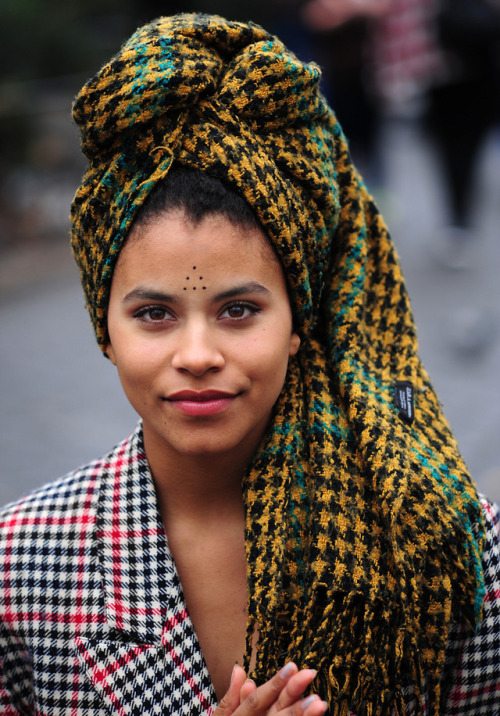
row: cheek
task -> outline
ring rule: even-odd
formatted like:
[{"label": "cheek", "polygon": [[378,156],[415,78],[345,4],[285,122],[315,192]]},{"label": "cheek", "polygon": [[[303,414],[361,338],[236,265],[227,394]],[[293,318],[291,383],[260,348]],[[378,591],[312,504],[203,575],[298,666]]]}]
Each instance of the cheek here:
[{"label": "cheek", "polygon": [[129,391],[133,391],[147,383],[151,383],[154,377],[156,370],[156,360],[153,352],[145,350],[139,346],[135,346],[132,342],[126,342],[114,344],[114,351],[115,363],[121,381],[124,388]]},{"label": "cheek", "polygon": [[279,393],[284,382],[288,366],[290,345],[289,337],[285,336],[280,340],[276,341],[276,334],[266,333],[259,339],[239,346],[240,360],[244,361],[248,372],[254,375],[255,379],[262,381],[274,393]]},{"label": "cheek", "polygon": [[124,372],[137,371],[138,374],[153,368],[154,364],[159,362],[159,358],[161,351],[161,347],[158,341],[151,340],[151,337],[138,336],[138,332],[133,324],[108,321],[108,330],[110,337],[110,345],[114,358],[114,362],[117,367]]}]

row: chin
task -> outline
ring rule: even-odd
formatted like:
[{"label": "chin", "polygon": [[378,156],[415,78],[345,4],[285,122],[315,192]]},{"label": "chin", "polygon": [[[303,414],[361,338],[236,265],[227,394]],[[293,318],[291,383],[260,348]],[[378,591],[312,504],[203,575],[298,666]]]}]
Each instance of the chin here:
[{"label": "chin", "polygon": [[222,457],[238,449],[238,444],[217,444],[212,441],[207,442],[200,442],[193,444],[180,446],[178,449],[178,454],[190,457],[196,457],[205,458],[221,456]]}]

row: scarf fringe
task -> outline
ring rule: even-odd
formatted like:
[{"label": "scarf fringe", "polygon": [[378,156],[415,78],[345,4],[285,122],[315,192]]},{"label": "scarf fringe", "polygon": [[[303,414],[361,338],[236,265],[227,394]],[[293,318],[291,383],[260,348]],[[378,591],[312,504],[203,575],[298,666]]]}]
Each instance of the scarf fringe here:
[{"label": "scarf fringe", "polygon": [[[407,696],[412,699],[415,716],[423,716],[424,700],[428,716],[439,716],[441,660],[444,663],[444,651],[438,655],[438,663],[425,664],[418,643],[409,643],[403,610],[392,616],[399,623],[394,641],[394,631],[378,616],[383,608],[383,603],[370,604],[362,594],[350,594],[335,605],[331,601],[322,614],[322,622],[305,629],[300,619],[289,632],[283,631],[281,641],[277,637],[276,624],[264,625],[260,632],[256,667],[251,676],[258,683],[263,683],[287,661],[293,660],[302,668],[315,668],[318,672],[315,688],[329,704],[329,714],[347,716],[353,711],[358,716],[405,716],[405,690],[410,686]],[[250,661],[253,627],[248,629],[246,664]],[[308,644],[305,635],[310,634],[313,628],[315,637]],[[402,673],[408,675],[403,684]]]}]

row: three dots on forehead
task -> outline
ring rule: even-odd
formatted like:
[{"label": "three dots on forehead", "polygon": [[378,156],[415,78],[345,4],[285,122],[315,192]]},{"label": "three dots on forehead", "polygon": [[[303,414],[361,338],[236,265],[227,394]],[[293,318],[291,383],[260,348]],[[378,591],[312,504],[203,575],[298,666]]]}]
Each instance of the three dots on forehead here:
[{"label": "three dots on forehead", "polygon": [[[202,290],[206,290],[206,285],[199,285],[203,280],[203,276],[198,274],[194,274],[193,276],[189,275],[186,276],[186,282],[191,282],[183,288],[184,291],[188,290],[188,286],[193,290],[197,290],[197,288],[201,288]],[[196,271],[197,267],[193,266],[191,270]]]}]

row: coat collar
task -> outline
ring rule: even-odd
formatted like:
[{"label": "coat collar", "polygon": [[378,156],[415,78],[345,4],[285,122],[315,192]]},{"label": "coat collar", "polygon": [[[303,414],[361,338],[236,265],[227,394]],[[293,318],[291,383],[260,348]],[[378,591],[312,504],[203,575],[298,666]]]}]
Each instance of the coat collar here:
[{"label": "coat collar", "polygon": [[[154,695],[153,704],[169,704],[169,712],[176,700],[191,708],[190,713],[212,714],[216,698],[193,625],[188,614],[180,582],[167,541],[157,502],[153,480],[143,447],[142,426],[140,422],[135,433],[112,452],[103,465],[97,520],[97,541],[100,558],[108,631],[107,640],[77,638],[76,645],[79,658],[95,687],[109,707],[120,713],[135,713],[132,703],[139,704],[137,713],[144,713],[144,669],[150,676]],[[126,694],[122,689],[127,683]]]}]

